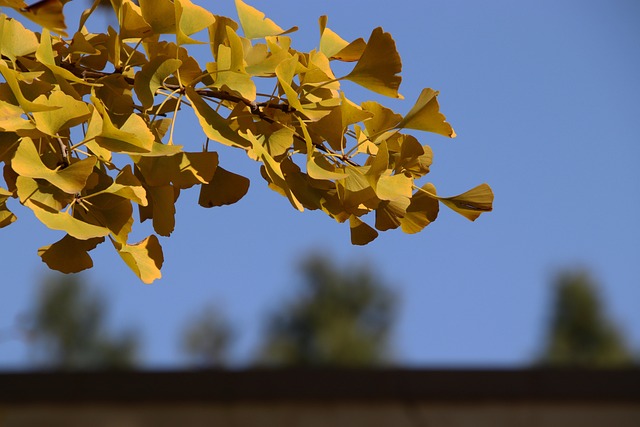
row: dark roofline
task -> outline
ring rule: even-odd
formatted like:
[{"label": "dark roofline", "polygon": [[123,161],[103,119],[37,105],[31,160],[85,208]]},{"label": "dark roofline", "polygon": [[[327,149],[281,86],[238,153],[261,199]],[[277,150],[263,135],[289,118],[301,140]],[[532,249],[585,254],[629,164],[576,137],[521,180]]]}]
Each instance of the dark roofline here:
[{"label": "dark roofline", "polygon": [[253,369],[240,371],[218,371],[144,372],[8,373],[0,374],[0,405],[45,403],[64,404],[91,403],[135,404],[148,403],[223,403],[253,401],[265,402],[284,401],[389,401],[451,403],[492,401],[509,402],[525,401],[556,402],[631,403],[640,404],[640,370],[417,370],[395,369],[369,370],[335,369],[290,369],[276,370]]}]

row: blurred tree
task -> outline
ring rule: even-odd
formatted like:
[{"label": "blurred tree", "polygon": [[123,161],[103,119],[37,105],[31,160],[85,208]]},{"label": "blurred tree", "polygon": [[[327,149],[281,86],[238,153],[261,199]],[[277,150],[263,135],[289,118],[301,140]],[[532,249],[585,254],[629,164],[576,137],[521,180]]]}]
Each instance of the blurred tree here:
[{"label": "blurred tree", "polygon": [[362,265],[342,270],[338,269],[327,257],[317,255],[308,257],[300,266],[303,279],[298,297],[275,312],[267,324],[266,336],[261,353],[259,363],[270,365],[309,366],[367,366],[380,365],[390,360],[389,338],[394,319],[397,299],[393,292],[377,279],[376,273]]},{"label": "blurred tree", "polygon": [[131,331],[116,335],[109,334],[105,327],[107,305],[102,296],[89,293],[86,287],[82,285],[77,276],[53,276],[43,282],[34,307],[29,314],[30,321],[29,336],[36,363],[42,367],[61,370],[90,369],[124,369],[133,368],[135,364],[138,342],[136,335]]},{"label": "blurred tree", "polygon": [[182,349],[189,359],[191,365],[200,368],[222,367],[228,364],[228,351],[234,337],[233,331],[228,321],[221,310],[217,307],[209,306],[201,312],[189,322],[182,337]]},{"label": "blurred tree", "polygon": [[597,285],[587,272],[564,272],[558,276],[555,286],[556,294],[547,334],[546,344],[540,360],[541,366],[564,367],[596,368],[619,367],[633,363],[633,357],[624,340],[622,335],[615,325],[604,313],[597,290]]}]

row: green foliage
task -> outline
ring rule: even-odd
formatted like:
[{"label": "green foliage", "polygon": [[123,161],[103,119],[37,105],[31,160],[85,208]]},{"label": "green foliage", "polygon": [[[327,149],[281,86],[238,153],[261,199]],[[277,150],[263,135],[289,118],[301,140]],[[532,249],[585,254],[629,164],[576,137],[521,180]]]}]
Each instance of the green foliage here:
[{"label": "green foliage", "polygon": [[565,272],[558,277],[556,285],[556,292],[552,315],[549,325],[546,346],[540,360],[540,364],[544,366],[592,368],[600,368],[628,366],[633,363],[633,356],[626,344],[621,333],[603,311],[597,291],[596,283],[584,272],[573,273]]},{"label": "green foliage", "polygon": [[211,306],[206,308],[190,320],[182,336],[182,349],[189,359],[189,363],[193,366],[201,368],[221,367],[225,366],[228,362],[230,347],[234,338],[234,333],[232,328],[227,319],[218,307]]},{"label": "green foliage", "polygon": [[[12,8],[43,28],[41,34],[30,31],[17,20],[0,14],[0,72],[5,80],[0,85],[0,156],[6,188],[0,187],[0,228],[17,220],[5,201],[15,197],[47,227],[64,232],[62,239],[38,250],[44,262],[51,268],[70,274],[93,266],[89,251],[107,240],[142,281],[148,284],[161,277],[163,254],[158,236],[169,236],[175,228],[175,203],[183,189],[200,188],[199,204],[208,208],[238,202],[248,190],[249,180],[220,166],[208,140],[239,149],[258,162],[269,187],[287,198],[295,210],[321,210],[339,223],[349,222],[352,244],[365,245],[377,237],[379,231],[400,228],[407,233],[417,233],[436,219],[440,202],[472,220],[492,209],[493,194],[486,183],[456,197],[438,197],[434,185],[416,183],[430,171],[433,150],[403,130],[422,130],[453,138],[456,134],[439,109],[436,90],[424,89],[405,117],[374,101],[354,104],[340,88],[345,79],[384,96],[399,98],[401,60],[391,35],[376,27],[367,40],[345,41],[327,26],[327,17],[320,17],[319,49],[306,52],[295,50],[288,35],[298,28],[285,30],[243,1],[236,0],[239,22],[212,13],[188,0],[111,0],[119,28],[91,34],[84,25],[102,1],[97,0],[82,15],[76,32],[67,37],[62,0],[45,0],[28,7],[22,0],[0,0],[0,7]],[[177,120],[190,111],[202,127],[201,144],[173,137]],[[155,233],[137,243],[128,239],[135,224],[134,205],[141,223],[150,219]],[[202,64],[188,51],[191,44],[208,43],[212,56]],[[330,64],[337,61],[355,64],[348,74],[336,77]],[[258,87],[271,87],[271,93],[259,93]],[[373,214],[373,221],[364,221],[367,214]],[[194,38],[204,32],[204,41]]]},{"label": "green foliage", "polygon": [[279,308],[273,315],[268,323],[260,363],[282,366],[372,366],[389,362],[390,354],[389,336],[395,319],[396,295],[376,278],[375,272],[365,266],[352,267],[348,270],[340,270],[328,258],[321,256],[310,256],[302,265],[303,282],[297,298]]},{"label": "green foliage", "polygon": [[113,336],[106,331],[106,305],[104,299],[98,295],[89,293],[88,289],[80,283],[76,276],[49,279],[43,283],[35,305],[30,314],[32,323],[29,332],[30,341],[38,364],[45,368],[60,370],[95,369],[132,369],[136,363],[137,340],[135,335],[128,333]]}]

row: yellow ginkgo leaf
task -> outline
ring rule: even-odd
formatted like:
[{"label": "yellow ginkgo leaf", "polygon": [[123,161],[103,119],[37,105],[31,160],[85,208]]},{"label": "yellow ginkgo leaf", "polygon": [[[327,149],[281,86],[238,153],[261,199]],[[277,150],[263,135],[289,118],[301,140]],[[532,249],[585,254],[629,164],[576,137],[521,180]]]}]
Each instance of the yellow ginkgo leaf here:
[{"label": "yellow ginkgo leaf", "polygon": [[244,148],[248,148],[251,145],[250,142],[241,136],[235,131],[230,128],[228,121],[207,104],[197,92],[192,87],[186,87],[185,93],[194,108],[194,111],[206,136],[213,140],[226,145]]},{"label": "yellow ginkgo leaf", "polygon": [[440,201],[450,208],[472,221],[476,219],[484,212],[488,212],[492,211],[492,206],[494,195],[488,184],[484,183],[468,191],[457,196],[443,198],[439,198]]},{"label": "yellow ginkgo leaf", "polygon": [[354,82],[370,90],[383,95],[396,98],[404,98],[398,92],[401,81],[401,77],[398,75],[402,70],[401,60],[396,48],[395,42],[389,33],[384,32],[381,27],[374,29],[360,58],[351,72],[343,78]]},{"label": "yellow ginkgo leaf", "polygon": [[38,130],[48,135],[55,136],[62,130],[71,128],[80,124],[88,120],[91,116],[91,112],[85,102],[79,101],[59,90],[55,90],[47,97],[43,94],[33,101],[45,105],[60,107],[56,109],[48,111],[34,112],[33,115]]},{"label": "yellow ginkgo leaf", "polygon": [[140,7],[129,0],[122,3],[121,14],[120,34],[119,35],[122,40],[125,40],[131,38],[140,39],[149,36],[153,34],[153,30],[149,24],[144,19]]},{"label": "yellow ginkgo leaf", "polygon": [[3,15],[0,18],[2,21],[0,26],[2,31],[0,35],[0,53],[15,62],[16,57],[28,55],[36,51],[38,44],[38,40],[35,33],[27,29],[17,20],[8,18]]},{"label": "yellow ginkgo leaf", "polygon": [[122,244],[112,240],[114,246],[123,260],[140,279],[146,284],[150,284],[157,279],[161,279],[162,275],[160,270],[164,260],[162,249],[156,235],[151,235],[138,243],[130,244]]},{"label": "yellow ginkgo leaf", "polygon": [[182,64],[181,60],[164,56],[156,56],[143,66],[141,70],[135,75],[134,86],[135,91],[142,105],[146,110],[153,106],[156,92],[163,84],[165,79],[174,73]]},{"label": "yellow ginkgo leaf", "polygon": [[297,30],[297,27],[293,27],[285,31],[270,19],[266,18],[264,13],[251,6],[248,5],[241,0],[235,0],[235,4],[237,9],[238,17],[246,38],[250,39],[263,38],[269,36],[274,36],[286,34]]},{"label": "yellow ginkgo leaf", "polygon": [[446,118],[439,110],[439,105],[437,101],[437,95],[440,93],[429,88],[424,88],[412,109],[406,115],[395,127],[402,128],[426,131],[432,132],[449,137],[454,138],[456,135],[450,124],[446,122]]},{"label": "yellow ginkgo leaf", "polygon": [[19,84],[19,79],[21,79],[21,73],[18,72],[9,68],[4,61],[0,60],[0,72],[4,77],[6,82],[19,105],[26,113],[31,112],[55,110],[61,107],[39,104],[28,100],[23,94]]},{"label": "yellow ginkgo leaf", "polygon": [[142,15],[144,19],[152,28],[155,34],[176,34],[176,26],[175,5],[169,0],[140,0],[139,2]]},{"label": "yellow ginkgo leaf", "polygon": [[424,192],[436,194],[436,189],[430,182],[421,187],[424,191],[417,191],[412,197],[409,205],[406,209],[405,213],[399,220],[403,232],[410,234],[418,233],[437,218],[439,211],[439,204],[437,199],[430,196]]},{"label": "yellow ginkgo leaf", "polygon": [[37,178],[45,180],[69,194],[76,194],[83,190],[90,175],[97,161],[96,157],[92,156],[76,161],[65,167],[61,167],[55,170],[49,169],[42,161],[33,140],[29,138],[23,138],[17,149],[11,162],[11,166],[14,171],[20,175],[30,178]]},{"label": "yellow ginkgo leaf", "polygon": [[63,9],[64,3],[60,0],[41,0],[27,7],[18,9],[21,14],[44,28],[55,32],[67,38],[66,27],[64,19]]},{"label": "yellow ginkgo leaf", "polygon": [[51,212],[42,208],[35,204],[28,204],[28,206],[34,213],[37,218],[47,227],[54,230],[61,230],[74,237],[81,240],[85,240],[98,237],[104,237],[110,234],[110,229],[103,227],[94,225],[80,220],[65,212]]},{"label": "yellow ginkgo leaf", "polygon": [[358,61],[361,57],[366,47],[366,43],[361,37],[350,43],[341,38],[340,36],[330,29],[326,27],[327,21],[327,17],[322,15],[319,19],[321,39],[320,40],[320,52],[326,55],[327,58],[340,60],[346,62],[351,62]]},{"label": "yellow ginkgo leaf", "polygon": [[102,147],[115,152],[134,154],[139,154],[148,153],[152,150],[155,141],[155,137],[142,118],[136,114],[131,114],[122,126],[118,129],[112,122],[102,102],[96,97],[92,95],[91,100],[94,106],[102,118],[102,129],[99,135],[95,137],[96,142]]},{"label": "yellow ginkgo leaf", "polygon": [[215,21],[214,15],[206,9],[193,3],[189,0],[174,0],[175,14],[177,22],[176,25],[178,40],[178,44],[199,44],[203,43],[189,37],[187,37],[202,30],[212,25]]}]

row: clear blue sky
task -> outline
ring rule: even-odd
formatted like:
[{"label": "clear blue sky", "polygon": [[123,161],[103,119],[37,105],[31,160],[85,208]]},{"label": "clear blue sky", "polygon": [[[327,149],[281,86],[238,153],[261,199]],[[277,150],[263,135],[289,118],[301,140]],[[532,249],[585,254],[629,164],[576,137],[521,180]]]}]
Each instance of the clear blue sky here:
[{"label": "clear blue sky", "polygon": [[[268,189],[257,173],[257,164],[235,153],[221,152],[222,166],[253,178],[249,195],[235,206],[205,210],[196,205],[197,194],[184,192],[179,199],[176,232],[168,239],[161,239],[165,253],[164,278],[149,287],[140,283],[106,243],[92,253],[96,266],[84,276],[110,299],[114,327],[133,326],[145,333],[144,361],[151,367],[170,367],[182,363],[176,340],[187,319],[210,302],[223,307],[239,332],[236,355],[240,361],[251,359],[266,314],[289,297],[295,288],[295,263],[310,250],[324,251],[345,265],[366,260],[399,292],[403,303],[394,341],[400,362],[420,366],[522,366],[534,356],[541,341],[551,293],[550,283],[558,269],[586,266],[600,283],[607,309],[626,332],[635,348],[640,350],[640,167],[640,3],[636,1],[448,1],[374,0],[324,1],[254,0],[249,3],[262,10],[284,28],[297,25],[302,29],[292,35],[296,49],[309,50],[318,43],[317,17],[329,15],[329,27],[348,40],[367,35],[378,25],[393,35],[403,60],[403,101],[384,101],[398,112],[407,112],[424,86],[440,90],[440,105],[459,136],[454,141],[431,134],[419,134],[420,140],[432,146],[435,160],[430,177],[442,194],[456,194],[487,181],[496,193],[494,211],[473,223],[443,208],[437,221],[417,236],[388,231],[367,247],[350,246],[348,228],[318,213],[294,211],[285,199]],[[0,329],[9,328],[34,298],[35,284],[48,272],[35,250],[60,238],[35,221],[32,214],[14,203],[9,206],[21,217],[17,223],[0,231]],[[21,341],[0,342],[0,369],[24,366],[27,350]],[[235,17],[232,1],[199,1],[218,14]],[[202,141],[191,126],[184,126],[178,135],[187,146]],[[346,85],[358,102],[373,98],[371,94]],[[86,4],[77,0],[66,6],[70,12]]]}]

